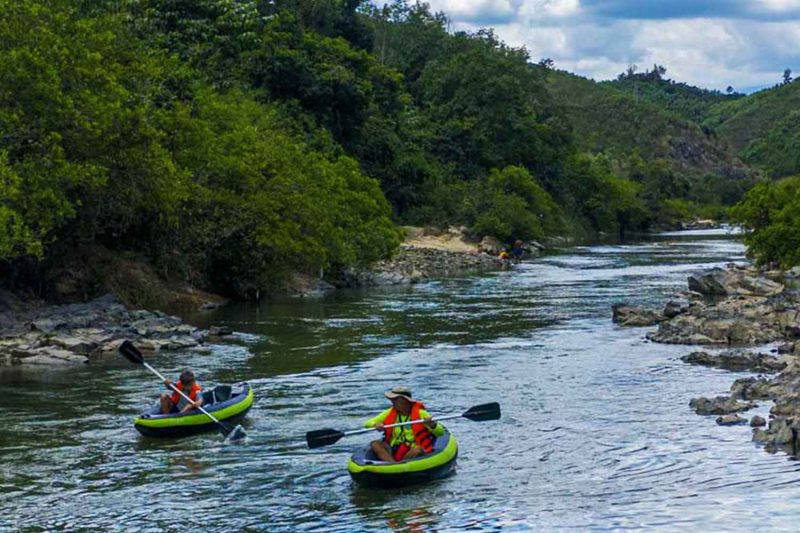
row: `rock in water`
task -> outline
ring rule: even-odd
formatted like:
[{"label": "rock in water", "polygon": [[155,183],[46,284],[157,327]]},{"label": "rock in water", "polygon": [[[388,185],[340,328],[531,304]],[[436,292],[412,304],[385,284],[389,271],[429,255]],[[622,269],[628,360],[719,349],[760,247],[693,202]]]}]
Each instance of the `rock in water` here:
[{"label": "rock in water", "polygon": [[689,289],[704,295],[715,296],[735,295],[770,296],[781,293],[785,289],[783,285],[760,276],[750,274],[740,270],[728,270],[720,268],[715,268],[706,272],[689,276],[688,281]]},{"label": "rock in water", "polygon": [[736,414],[727,414],[729,415],[724,415],[717,418],[716,421],[717,425],[725,426],[742,425],[747,424],[747,419],[744,418]]},{"label": "rock in water", "polygon": [[768,354],[758,353],[751,353],[738,351],[715,354],[700,351],[698,352],[693,352],[686,356],[681,357],[681,360],[687,363],[696,365],[720,368],[733,371],[743,371],[747,370],[755,372],[778,372],[782,370],[786,367],[786,363],[782,362]]},{"label": "rock in water", "polygon": [[740,402],[731,397],[719,396],[711,399],[703,397],[696,398],[691,400],[689,405],[697,414],[704,415],[725,415],[745,411],[758,406],[753,402]]},{"label": "rock in water", "polygon": [[612,307],[612,321],[622,326],[640,327],[647,326],[651,326],[656,324],[663,319],[662,315],[656,311],[628,305],[624,304],[614,304]]}]

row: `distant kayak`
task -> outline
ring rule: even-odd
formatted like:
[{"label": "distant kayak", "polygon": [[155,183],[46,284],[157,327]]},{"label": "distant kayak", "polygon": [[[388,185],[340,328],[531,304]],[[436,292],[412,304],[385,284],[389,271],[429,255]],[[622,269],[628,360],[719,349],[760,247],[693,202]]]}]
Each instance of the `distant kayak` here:
[{"label": "distant kayak", "polygon": [[370,446],[366,446],[351,457],[348,464],[348,470],[351,476],[358,484],[369,487],[386,488],[392,488],[427,482],[444,478],[452,474],[455,470],[458,451],[457,443],[455,439],[446,429],[444,434],[436,439],[432,452],[423,456],[399,462],[381,462],[373,453]]},{"label": "distant kayak", "polygon": [[[134,419],[134,426],[143,435],[151,437],[181,437],[218,429],[218,425],[206,415],[197,410],[186,413],[162,414],[158,405]],[[203,408],[232,429],[244,417],[251,407],[253,402],[253,391],[248,383],[233,385],[220,385],[201,393],[203,400]]]}]

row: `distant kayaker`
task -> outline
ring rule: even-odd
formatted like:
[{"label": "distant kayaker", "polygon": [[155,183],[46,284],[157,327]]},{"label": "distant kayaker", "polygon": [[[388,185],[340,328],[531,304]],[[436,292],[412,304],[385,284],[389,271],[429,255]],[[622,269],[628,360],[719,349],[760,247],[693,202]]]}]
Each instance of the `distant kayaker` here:
[{"label": "distant kayaker", "polygon": [[506,249],[502,249],[498,256],[498,258],[504,261],[508,261],[510,258],[510,256]]},{"label": "distant kayaker", "polygon": [[[392,406],[364,424],[366,428],[374,428],[378,431],[384,433],[384,439],[371,442],[372,451],[381,461],[392,462],[409,459],[423,455],[432,451],[435,438],[443,435],[445,430],[441,425],[433,421],[421,402],[413,400],[411,392],[407,387],[395,387],[385,393],[385,397],[392,402]],[[386,429],[385,426],[411,420],[424,420],[424,422],[410,425]]]},{"label": "distant kayaker", "polygon": [[174,383],[168,379],[164,381],[165,386],[172,391],[172,394],[162,394],[160,398],[161,410],[162,414],[179,413],[185,413],[194,409],[203,404],[203,400],[199,393],[203,390],[195,380],[195,376],[190,370],[184,369],[181,373],[178,382],[174,384],[176,388],[180,390],[193,401],[188,401],[182,396],[173,390],[171,386]]}]

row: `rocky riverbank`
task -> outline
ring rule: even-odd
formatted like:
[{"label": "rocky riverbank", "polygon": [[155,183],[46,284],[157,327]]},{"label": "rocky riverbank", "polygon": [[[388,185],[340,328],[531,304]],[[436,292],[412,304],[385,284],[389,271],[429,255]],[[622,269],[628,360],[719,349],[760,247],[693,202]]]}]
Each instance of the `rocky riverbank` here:
[{"label": "rocky riverbank", "polygon": [[210,337],[225,335],[231,332],[218,328],[201,330],[185,323],[179,318],[158,311],[130,310],[110,294],[87,302],[53,306],[19,305],[13,310],[0,311],[0,366],[17,365],[62,365],[87,363],[93,359],[114,355],[119,345],[124,339],[133,340],[142,351],[157,352],[163,350],[197,349]]},{"label": "rocky riverbank", "polygon": [[403,245],[392,259],[381,261],[368,268],[360,269],[350,269],[342,274],[341,278],[334,281],[334,285],[349,287],[365,287],[369,286],[413,284],[430,280],[479,273],[504,268],[508,264],[494,256],[478,252],[474,253],[427,248],[420,248],[409,245]]},{"label": "rocky riverbank", "polygon": [[[445,229],[405,227],[406,239],[394,257],[374,264],[366,268],[358,268],[348,269],[330,282],[335,286],[348,287],[357,287],[412,284],[436,279],[480,273],[509,267],[510,263],[497,257],[503,246],[496,238],[485,237],[479,241],[469,239],[465,228],[453,227]],[[544,248],[540,243],[528,242],[523,245],[524,256],[529,257],[540,254]]]},{"label": "rocky riverbank", "polygon": [[[769,451],[783,450],[796,455],[800,446],[800,312],[800,268],[786,272],[759,270],[749,266],[730,265],[725,269],[716,269],[688,277],[688,290],[678,294],[661,309],[646,309],[619,304],[612,307],[614,322],[624,326],[657,326],[657,330],[646,334],[654,342],[707,346],[721,349],[714,352],[694,351],[681,358],[685,363],[716,367],[738,372],[750,371],[759,375],[734,381],[728,395],[711,398],[700,397],[691,400],[690,407],[699,415],[719,415],[715,422],[721,425],[747,424],[747,420],[738,414],[757,407],[759,402],[771,402],[769,422],[757,415],[748,421],[753,428],[753,441],[764,444]],[[766,353],[753,348],[767,345]]]},{"label": "rocky riverbank", "polygon": [[[140,349],[155,352],[163,350],[196,349],[208,338],[229,333],[218,328],[205,331],[184,323],[180,318],[158,311],[130,310],[139,306],[169,308],[178,306],[185,311],[221,305],[223,298],[199,291],[169,287],[143,263],[121,258],[110,258],[108,252],[94,254],[93,258],[104,257],[110,267],[100,273],[77,267],[65,270],[58,285],[60,297],[75,299],[96,289],[98,278],[121,299],[111,294],[82,303],[55,305],[22,302],[8,293],[0,293],[0,366],[17,365],[51,365],[80,364],[115,353],[120,343],[126,339],[134,341]],[[406,227],[407,239],[395,256],[367,267],[347,270],[326,281],[317,276],[297,274],[286,281],[282,293],[300,296],[316,296],[339,287],[411,284],[435,279],[479,273],[509,267],[511,263],[497,258],[502,245],[494,239],[485,238],[480,242],[469,240],[463,227],[442,230]],[[537,243],[525,243],[524,250],[528,256],[540,253],[542,246]],[[131,295],[151,294],[146,300]],[[99,261],[86,261],[93,265]]]}]

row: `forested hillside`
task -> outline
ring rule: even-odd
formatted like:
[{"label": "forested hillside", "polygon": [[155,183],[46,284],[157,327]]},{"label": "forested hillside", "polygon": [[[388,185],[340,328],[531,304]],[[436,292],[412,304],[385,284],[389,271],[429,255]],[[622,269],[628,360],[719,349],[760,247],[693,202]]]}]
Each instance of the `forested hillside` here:
[{"label": "forested hillside", "polygon": [[508,47],[490,31],[449,34],[446,19],[423,6],[397,2],[379,10],[360,0],[130,0],[124,1],[0,0],[0,273],[6,286],[25,287],[47,297],[49,271],[79,251],[101,248],[146,259],[164,276],[242,297],[252,297],[292,272],[314,272],[367,263],[391,254],[402,239],[397,224],[466,224],[476,236],[492,234],[503,240],[561,235],[587,236],[646,229],[737,201],[751,175],[692,123],[598,85],[533,65],[525,50]]},{"label": "forested hillside", "polygon": [[774,177],[786,176],[800,173],[800,83],[795,81],[755,93],[744,98],[715,105],[710,109],[703,122],[709,128],[714,130],[720,138],[728,142],[744,161]]},{"label": "forested hillside", "polygon": [[655,104],[660,108],[678,114],[700,124],[708,115],[711,107],[722,102],[730,102],[745,96],[735,91],[730,85],[726,93],[694,87],[685,83],[672,80],[667,77],[667,68],[662,65],[654,65],[652,69],[639,72],[635,66],[629,67],[627,71],[622,73],[614,80],[600,83],[630,95],[636,100]]},{"label": "forested hillside", "polygon": [[573,126],[576,144],[580,150],[602,155],[613,161],[617,173],[642,185],[640,196],[647,201],[649,212],[665,224],[676,218],[690,217],[700,205],[708,216],[719,216],[727,205],[733,205],[754,183],[756,174],[728,150],[726,145],[664,103],[659,105],[644,98],[638,98],[614,84],[598,83],[564,72],[555,71],[548,74],[550,91]]},{"label": "forested hillside", "polygon": [[671,80],[666,77],[666,67],[655,65],[652,70],[638,72],[633,67],[618,76],[617,80],[601,83],[631,97],[637,101],[646,102],[689,119],[700,125],[704,133],[718,145],[722,145],[726,152],[734,154],[747,164],[773,177],[789,176],[800,171],[800,84],[792,81],[790,69],[784,73],[783,83],[748,95],[738,93],[730,86],[726,94],[716,91],[710,91]]}]

